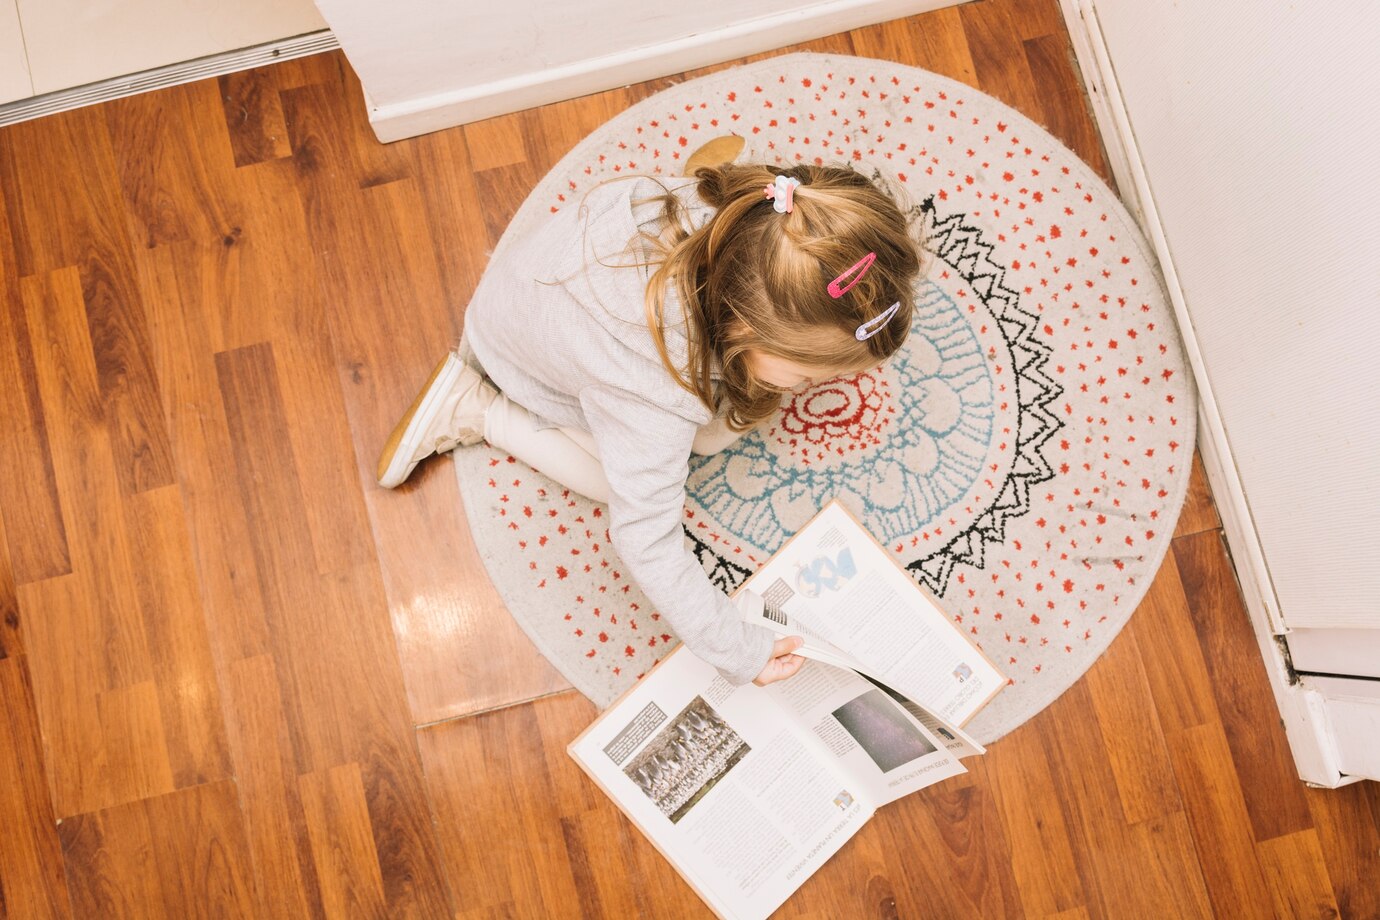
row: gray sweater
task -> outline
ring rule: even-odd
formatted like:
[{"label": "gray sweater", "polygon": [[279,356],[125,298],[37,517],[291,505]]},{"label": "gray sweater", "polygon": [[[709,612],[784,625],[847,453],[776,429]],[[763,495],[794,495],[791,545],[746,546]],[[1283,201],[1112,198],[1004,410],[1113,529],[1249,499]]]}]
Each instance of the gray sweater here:
[{"label": "gray sweater", "polygon": [[[687,646],[735,684],[752,680],[769,660],[773,637],[767,629],[745,623],[729,599],[712,584],[686,545],[682,527],[691,443],[699,427],[711,421],[711,411],[673,380],[661,362],[645,320],[644,292],[652,267],[625,267],[646,258],[626,249],[639,228],[659,232],[660,204],[633,204],[636,200],[663,193],[656,180],[631,176],[596,188],[555,215],[536,235],[506,248],[488,267],[465,314],[464,336],[487,374],[512,399],[551,424],[588,430],[594,437],[611,490],[610,531],[612,543],[641,588]],[[683,367],[688,356],[686,330],[678,298],[668,291],[665,338],[672,360]],[[714,213],[698,199],[693,179],[663,179],[689,208],[690,223],[697,228]]]}]

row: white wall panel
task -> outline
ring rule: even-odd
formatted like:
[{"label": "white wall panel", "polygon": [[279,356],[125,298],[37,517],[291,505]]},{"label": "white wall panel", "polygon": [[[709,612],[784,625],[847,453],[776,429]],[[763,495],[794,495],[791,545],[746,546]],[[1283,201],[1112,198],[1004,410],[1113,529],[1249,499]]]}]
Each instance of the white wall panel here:
[{"label": "white wall panel", "polygon": [[33,95],[26,53],[15,0],[0,0],[0,104]]},{"label": "white wall panel", "polygon": [[42,94],[323,29],[326,25],[311,0],[239,0],[230,4],[216,0],[17,0],[35,93]]},{"label": "white wall panel", "polygon": [[1375,278],[1380,241],[1380,73],[1375,66],[1380,6],[1362,1],[1283,5],[1255,0],[1097,0],[1094,4],[1227,436],[1284,619],[1289,626],[1380,626],[1380,530],[1373,521],[1380,499],[1380,287]]},{"label": "white wall panel", "polygon": [[557,3],[552,0],[508,0],[498,3],[455,3],[450,0],[397,0],[386,5],[370,0],[315,0],[365,87],[374,128],[387,141],[666,75],[960,2],[956,0],[702,0],[687,4],[650,4],[634,0],[585,0],[579,3]]},{"label": "white wall panel", "polygon": [[545,0],[506,0],[496,3],[454,3],[449,0],[398,0],[384,6],[369,0],[316,0],[375,102],[382,105],[433,93],[437,87],[456,84],[443,78],[451,74],[469,82],[493,83],[579,61],[623,53],[663,41],[709,31],[724,24],[749,21],[806,4],[776,0],[703,0],[690,4],[645,4],[628,0],[584,0],[566,5]]}]

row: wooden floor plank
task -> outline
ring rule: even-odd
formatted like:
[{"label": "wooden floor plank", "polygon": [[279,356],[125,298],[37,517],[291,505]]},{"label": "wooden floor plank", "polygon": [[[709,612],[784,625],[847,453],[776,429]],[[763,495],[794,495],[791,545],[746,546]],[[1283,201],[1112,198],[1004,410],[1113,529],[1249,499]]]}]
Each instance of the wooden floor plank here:
[{"label": "wooden floor plank", "polygon": [[341,72],[346,65],[343,55],[338,53],[320,53],[274,64],[273,68],[276,72],[276,80],[280,92],[303,86],[322,84],[339,84],[341,80]]},{"label": "wooden floor plank", "polygon": [[852,30],[849,35],[854,52],[857,56],[889,61],[905,62],[913,53],[910,48],[910,37],[901,22],[887,22]]},{"label": "wooden floor plank", "polygon": [[169,917],[252,917],[253,874],[234,782],[225,780],[182,790],[144,803],[153,833],[153,859],[158,868]]},{"label": "wooden floor plank", "polygon": [[1097,174],[1110,184],[1114,182],[1096,126],[1087,107],[1083,102],[1083,89],[1075,69],[1067,34],[1052,33],[1025,39],[1022,45],[1027,66],[1037,84],[1047,93],[1053,92],[1062,97],[1063,104],[1043,104],[1045,117],[1042,124],[1051,134],[1080,155]]},{"label": "wooden floor plank", "polygon": [[[345,117],[334,124],[334,130],[346,140],[351,157],[351,174],[360,188],[369,188],[412,177],[413,162],[409,153],[410,142],[381,144],[369,123],[366,109],[356,104],[347,107],[343,113]],[[342,54],[336,53],[339,75],[335,97],[344,100],[357,100],[365,98],[359,79]]]},{"label": "wooden floor plank", "polygon": [[[115,456],[107,437],[103,402],[86,327],[79,272],[74,268],[23,279],[22,287],[27,319],[34,338],[37,377],[52,437],[55,478],[72,516],[67,526],[74,573],[20,587],[20,610],[43,611],[43,616],[23,616],[25,640],[42,724],[55,809],[59,817],[101,809],[138,797],[170,791],[173,787],[145,626],[135,584],[133,561]],[[132,737],[122,733],[131,727],[142,730]]]},{"label": "wooden floor plank", "polygon": [[484,202],[484,221],[488,249],[492,250],[498,243],[519,207],[541,177],[528,163],[509,164],[474,173],[478,197]]},{"label": "wooden floor plank", "polygon": [[1380,782],[1360,782],[1337,789],[1309,789],[1306,793],[1319,845],[1341,918],[1380,917],[1380,865]]},{"label": "wooden floor plank", "polygon": [[1221,523],[1206,476],[1200,451],[1195,450],[1193,464],[1188,489],[1175,532],[1176,537],[1189,535],[1220,528]]},{"label": "wooden floor plank", "polygon": [[281,103],[278,79],[284,68],[265,66],[220,76],[218,82],[226,127],[229,133],[235,166],[244,166],[292,155]]},{"label": "wooden floor plank", "polygon": [[[297,773],[317,773],[355,762],[368,814],[371,852],[380,865],[383,900],[390,915],[425,915],[449,903],[418,762],[380,574],[375,564],[361,565],[323,574],[317,573],[303,506],[306,499],[288,445],[286,418],[274,352],[263,344],[221,353],[216,359],[239,472],[240,493],[254,527],[255,558],[269,608],[268,626]],[[348,868],[355,862],[322,864],[319,841],[312,837],[323,901],[338,906],[341,892],[326,872]],[[350,897],[364,896],[350,887]]]},{"label": "wooden floor plank", "polygon": [[[528,163],[531,157],[525,144],[521,113],[513,113],[466,124],[462,129],[468,150],[471,168],[478,173],[497,167]],[[596,125],[607,119],[606,115]],[[548,110],[553,107],[543,107]]]},{"label": "wooden floor plank", "polygon": [[1134,639],[1141,658],[1141,668],[1150,687],[1151,697],[1162,731],[1167,732],[1219,720],[1211,683],[1173,552],[1169,552],[1126,629]]},{"label": "wooden floor plank", "polygon": [[382,918],[386,916],[382,875],[372,838],[368,811],[358,764],[350,763],[299,777],[299,785],[327,917]]},{"label": "wooden floor plank", "polygon": [[[413,216],[426,211],[415,182],[405,180],[360,191],[342,187],[320,170],[304,173],[307,217],[328,302],[350,306],[329,311],[328,326],[354,443],[355,481],[372,482],[377,451],[433,367],[458,338],[457,312],[448,302],[434,253]],[[369,486],[365,498],[379,551],[415,723],[422,724],[553,692],[567,685],[516,626],[490,586],[464,520],[451,465],[446,459],[427,462],[404,488],[388,492]],[[344,165],[349,158],[329,129],[336,120],[326,116],[343,101],[325,98],[321,86],[286,94],[295,146],[313,150],[319,162]]]},{"label": "wooden floor plank", "polygon": [[[290,633],[300,622],[307,612],[296,609],[299,579],[315,571],[314,552],[304,518],[301,491],[290,449],[277,372],[271,346],[266,344],[217,353],[216,364],[238,477],[238,490],[250,528],[250,538],[266,610],[270,646],[281,653],[291,651]],[[314,710],[310,688],[299,687],[300,676],[291,664],[277,672],[283,687],[283,702],[298,773],[350,760],[341,737],[344,727]]]},{"label": "wooden floor plank", "polygon": [[1018,35],[1024,40],[1054,34],[1067,37],[1067,30],[1058,0],[999,0],[1007,8]]},{"label": "wooden floor plank", "polygon": [[131,542],[139,548],[140,563],[132,574],[139,595],[143,626],[164,727],[163,739],[176,789],[211,782],[230,776],[231,768],[218,684],[188,540],[181,493],[171,486],[136,495],[129,501],[127,518]]},{"label": "wooden floor plank", "polygon": [[966,43],[972,58],[979,88],[1016,109],[1036,122],[1043,124],[1046,120],[1041,95],[1037,95],[1035,79],[1030,70],[1019,35],[1010,12],[1005,6],[986,0],[965,4],[958,8]]},{"label": "wooden floor plank", "polygon": [[1069,826],[1064,816],[1050,762],[1035,726],[1040,723],[1038,715],[1035,721],[1005,737],[984,766],[992,778],[994,794],[1010,846],[1012,867],[1025,913],[1033,918],[1088,905],[1088,901],[1074,857]]},{"label": "wooden floor plank", "polygon": [[1215,913],[1220,916],[1273,917],[1273,906],[1256,851],[1251,824],[1235,762],[1220,724],[1209,723],[1169,734],[1167,739],[1177,781],[1186,808],[1202,871]]},{"label": "wooden floor plank", "polygon": [[179,484],[212,651],[220,668],[233,661],[267,653],[269,644],[265,605],[250,536],[250,525],[236,491],[226,487],[238,478],[215,362],[222,340],[218,317],[224,303],[227,277],[222,266],[223,245],[193,241],[157,247],[138,255],[141,288],[150,307],[150,341],[166,404],[167,425],[179,474]]},{"label": "wooden floor plank", "polygon": [[0,656],[0,827],[4,828],[4,841],[0,848],[0,917],[27,918],[63,918],[72,916],[64,877],[60,843],[46,779],[40,730],[24,655]]},{"label": "wooden floor plank", "polygon": [[[323,577],[297,605],[301,611],[312,598],[319,597],[323,615],[319,631],[293,635],[294,659],[310,658],[305,667],[317,676],[322,696],[309,701],[318,715],[350,724],[348,758],[358,764],[374,849],[381,873],[388,917],[428,917],[443,914],[455,902],[442,869],[441,841],[435,827],[388,616],[386,598],[377,565],[364,565]],[[328,657],[302,654],[348,632],[352,640]]]},{"label": "wooden floor plank", "polygon": [[497,165],[509,165],[517,161],[495,155],[500,151],[523,151],[522,159],[527,161],[539,175],[549,171],[559,160],[588,135],[619,112],[611,103],[611,94],[599,93],[523,111],[516,126],[520,133],[519,141],[494,144],[488,142],[481,131],[471,131],[475,124],[462,128],[471,159],[471,168],[478,172]]},{"label": "wooden floor plank", "polygon": [[892,21],[848,32],[856,55],[888,61],[894,61],[932,71],[976,88],[979,84],[958,7],[947,7],[925,16]]},{"label": "wooden floor plank", "polygon": [[119,99],[104,107],[105,121],[111,141],[129,234],[137,248],[147,249],[173,242],[195,239],[206,241],[221,239],[234,223],[226,198],[226,182],[235,164],[231,156],[224,122],[212,106],[215,95],[212,83],[182,85],[159,95],[140,94]]},{"label": "wooden floor plank", "polygon": [[444,303],[455,318],[446,344],[454,344],[460,333],[460,316],[480,279],[488,258],[487,252],[472,243],[484,236],[484,204],[479,197],[462,128],[454,128],[413,139],[409,148],[414,160],[413,173],[422,202],[428,235],[442,285]]},{"label": "wooden floor plank", "polygon": [[438,828],[444,842],[446,868],[459,901],[468,909],[497,908],[508,902],[526,903],[533,912],[581,902],[586,896],[577,885],[576,870],[584,868],[563,842],[562,818],[599,805],[582,796],[573,805],[562,797],[572,783],[563,752],[556,748],[549,759],[539,717],[550,711],[552,722],[569,729],[591,719],[596,710],[587,701],[571,692],[512,709],[443,723],[419,730],[417,736]]},{"label": "wooden floor plank", "polygon": [[59,828],[66,860],[68,883],[78,917],[133,918],[251,917],[253,874],[233,781],[225,780],[66,819]]},{"label": "wooden floor plank", "polygon": [[909,47],[914,59],[913,64],[974,87],[979,86],[976,70],[963,28],[960,11],[957,7],[945,7],[925,17],[914,17],[902,21],[902,26],[910,38]]},{"label": "wooden floor plank", "polygon": [[[373,561],[375,556],[342,385],[342,376],[331,334],[330,313],[338,309],[316,277],[301,268],[314,262],[312,237],[293,164],[283,161],[237,171],[235,177],[240,209],[252,218],[245,221],[233,247],[233,260],[226,264],[226,289],[233,292],[216,305],[223,320],[226,344],[237,346],[271,341],[281,386],[286,437],[302,494],[305,523],[310,536],[317,570],[325,574]],[[274,303],[292,304],[292,309],[264,309]],[[343,311],[352,313],[359,305],[349,304]],[[329,241],[320,240],[320,248],[329,248]]]},{"label": "wooden floor plank", "polygon": [[[38,390],[32,348],[21,295],[17,264],[12,251],[8,207],[0,205],[0,467],[7,470],[23,471],[23,475],[0,476],[0,514],[8,524],[5,540],[13,579],[20,584],[71,572],[64,522],[48,445],[46,423]],[[0,129],[0,187],[11,185],[15,176],[11,135]]]},{"label": "wooden floor plank", "polygon": [[[107,249],[115,248],[124,231],[119,185],[110,181],[114,174],[113,158],[102,107],[86,107],[8,126],[0,134],[3,141],[5,180],[0,186],[8,215],[18,276],[25,277],[83,263],[88,247],[97,242]],[[88,150],[95,156],[85,159]]]},{"label": "wooden floor plank", "polygon": [[1084,677],[1088,692],[1115,780],[1125,823],[1133,825],[1180,811],[1181,807],[1149,683],[1142,667],[1142,660],[1133,634],[1124,632],[1117,637]]},{"label": "wooden floor plank", "polygon": [[1186,595],[1192,598],[1190,606],[1219,711],[1256,837],[1260,841],[1313,827],[1302,785],[1277,781],[1294,773],[1294,764],[1272,694],[1253,689],[1268,686],[1265,667],[1220,531],[1213,531],[1177,539],[1171,544]]},{"label": "wooden floor plank", "polygon": [[1316,832],[1311,829],[1280,836],[1258,844],[1261,865],[1272,896],[1277,917],[1341,917]]},{"label": "wooden floor plank", "polygon": [[324,916],[325,912],[302,801],[294,755],[288,740],[288,727],[272,657],[266,654],[240,660],[229,666],[226,683],[228,721],[249,847],[253,857],[257,882],[256,901],[258,916],[293,918]]},{"label": "wooden floor plank", "polygon": [[20,613],[15,581],[8,551],[7,531],[3,516],[0,516],[0,660],[13,657],[17,657],[23,653],[23,636],[20,627]]},{"label": "wooden floor plank", "polygon": [[[896,870],[895,882],[898,916],[934,913],[934,915],[1019,918],[1024,914],[1010,855],[1010,845],[996,801],[988,765],[969,760],[970,781],[951,780],[886,807],[875,818]],[[943,898],[932,897],[937,890],[946,892]]]},{"label": "wooden floor plank", "polygon": [[172,483],[173,473],[157,382],[149,363],[144,315],[138,292],[111,142],[101,109],[85,108],[10,127],[15,184],[4,189],[20,275],[29,276],[74,266],[79,269],[88,333],[104,407],[104,417],[122,489],[128,494]]},{"label": "wooden floor plank", "polygon": [[[1027,729],[1036,729],[1049,756],[1062,809],[1072,830],[1071,843],[1085,890],[1089,891],[1088,916],[1113,919],[1125,916],[1207,918],[1213,915],[1196,848],[1157,725],[1150,730],[1157,744],[1153,758],[1141,751],[1121,752],[1128,743],[1128,734],[1146,722],[1134,716],[1121,725],[1134,691],[1114,693],[1107,686],[1122,663],[1138,654],[1124,634],[1112,643],[1120,659],[1099,659],[1102,674],[1074,685]],[[1165,800],[1158,809],[1142,801],[1152,784],[1142,777],[1148,761],[1161,761],[1165,774],[1158,787]],[[1131,666],[1131,685],[1143,687]],[[1135,872],[1121,871],[1125,866],[1135,866]]]}]

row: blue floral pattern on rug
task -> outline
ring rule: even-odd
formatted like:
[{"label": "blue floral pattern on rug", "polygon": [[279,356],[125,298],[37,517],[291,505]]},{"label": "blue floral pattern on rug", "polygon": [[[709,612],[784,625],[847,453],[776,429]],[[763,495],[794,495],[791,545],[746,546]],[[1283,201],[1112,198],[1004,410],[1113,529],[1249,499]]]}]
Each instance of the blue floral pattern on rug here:
[{"label": "blue floral pattern on rug", "polygon": [[1063,391],[1045,372],[1051,348],[1036,336],[1037,316],[1022,306],[1020,294],[1005,284],[1006,270],[992,258],[993,247],[962,213],[939,215],[931,198],[915,210],[933,265],[917,289],[911,335],[898,355],[871,373],[828,381],[785,400],[781,415],[718,455],[692,459],[687,488],[690,500],[720,532],[710,539],[685,527],[694,553],[719,587],[731,592],[751,571],[719,548],[729,541],[770,555],[832,498],[860,511],[865,525],[880,541],[908,560],[903,563],[916,579],[943,597],[956,563],[983,569],[988,545],[1004,541],[1008,522],[1030,510],[1030,487],[1055,475],[1042,449],[1062,424],[1049,409]]},{"label": "blue floral pattern on rug", "polygon": [[926,280],[918,287],[911,333],[906,347],[883,368],[857,378],[827,382],[790,400],[783,423],[754,430],[719,455],[693,458],[688,486],[696,502],[737,539],[771,553],[775,551],[822,506],[837,496],[852,495],[879,541],[889,543],[920,531],[969,491],[979,476],[994,428],[993,381],[980,342],[959,305],[936,283]]}]

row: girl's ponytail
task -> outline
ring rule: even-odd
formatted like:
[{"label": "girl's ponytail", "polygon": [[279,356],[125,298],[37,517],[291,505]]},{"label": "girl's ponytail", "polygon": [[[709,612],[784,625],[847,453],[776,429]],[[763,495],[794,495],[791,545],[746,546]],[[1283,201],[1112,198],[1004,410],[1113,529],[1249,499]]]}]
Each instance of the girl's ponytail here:
[{"label": "girl's ponytail", "polygon": [[[786,167],[751,164],[728,164],[696,169],[697,195],[717,213],[694,233],[678,233],[648,283],[645,302],[648,326],[661,359],[674,379],[716,413],[726,404],[729,424],[740,431],[772,415],[782,392],[751,377],[749,355],[757,351],[833,374],[866,370],[899,349],[910,329],[915,285],[921,271],[920,247],[911,223],[919,212],[850,168],[802,164]],[[668,293],[677,295],[690,340],[687,366],[673,367],[663,334]],[[779,175],[797,179],[791,213],[778,213],[764,191]],[[830,281],[872,253],[866,274],[836,298],[829,291]],[[668,196],[664,219],[675,223],[679,202]]]}]

